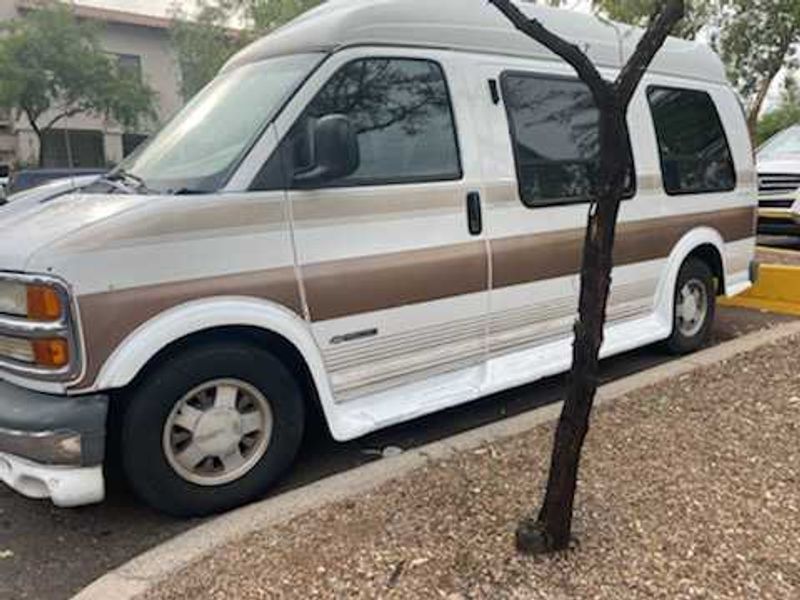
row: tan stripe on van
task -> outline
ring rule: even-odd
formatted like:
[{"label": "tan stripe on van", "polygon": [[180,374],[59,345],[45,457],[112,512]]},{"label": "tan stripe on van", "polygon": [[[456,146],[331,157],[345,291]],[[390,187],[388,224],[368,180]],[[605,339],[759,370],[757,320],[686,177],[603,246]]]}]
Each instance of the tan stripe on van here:
[{"label": "tan stripe on van", "polygon": [[[752,206],[717,211],[673,216],[619,224],[618,228],[614,254],[615,265],[625,265],[667,257],[681,237],[696,227],[707,226],[717,230],[726,242],[753,237],[755,233],[755,210]],[[499,288],[569,275],[580,270],[584,233],[583,228],[561,232],[503,238],[492,242],[493,268],[493,287]]]},{"label": "tan stripe on van", "polygon": [[286,267],[239,274],[152,285],[117,291],[111,291],[81,296],[78,300],[81,315],[87,357],[87,369],[82,380],[75,387],[90,385],[94,380],[102,365],[121,342],[138,327],[155,316],[173,307],[189,301],[216,296],[244,296],[265,299],[284,305],[299,314],[303,313],[295,271],[293,267]]}]

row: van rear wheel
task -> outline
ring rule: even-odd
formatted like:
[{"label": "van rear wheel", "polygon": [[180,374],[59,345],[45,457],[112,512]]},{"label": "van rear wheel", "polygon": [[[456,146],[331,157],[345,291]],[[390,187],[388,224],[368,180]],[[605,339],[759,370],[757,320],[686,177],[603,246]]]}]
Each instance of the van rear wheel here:
[{"label": "van rear wheel", "polygon": [[301,443],[305,419],[302,392],[293,376],[280,360],[268,352],[246,344],[232,343],[215,343],[192,348],[169,359],[153,372],[132,392],[122,425],[121,448],[123,469],[132,488],[145,502],[160,511],[179,517],[202,516],[227,510],[262,497],[292,462]]},{"label": "van rear wheel", "polygon": [[712,271],[705,262],[695,258],[689,258],[682,266],[676,282],[673,313],[673,328],[672,333],[666,344],[669,351],[675,354],[686,354],[697,350],[709,342],[715,315],[716,301],[716,288]]}]

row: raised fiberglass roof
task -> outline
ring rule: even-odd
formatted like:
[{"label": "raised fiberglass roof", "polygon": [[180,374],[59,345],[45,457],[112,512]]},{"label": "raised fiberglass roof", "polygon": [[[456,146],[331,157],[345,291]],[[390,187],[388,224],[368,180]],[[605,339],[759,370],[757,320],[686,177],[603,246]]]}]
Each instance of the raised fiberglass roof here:
[{"label": "raised fiberglass roof", "polygon": [[[412,46],[559,60],[552,53],[518,31],[486,0],[330,0],[247,47],[230,60],[226,69],[274,56],[311,51],[333,52],[343,48],[360,45]],[[519,2],[518,6],[529,15],[537,17],[554,32],[581,45],[597,66],[620,67],[633,50],[642,30],[631,26],[610,22],[591,15]],[[722,63],[709,47],[703,44],[670,38],[654,61],[650,71],[671,75],[724,83],[726,78]]]}]

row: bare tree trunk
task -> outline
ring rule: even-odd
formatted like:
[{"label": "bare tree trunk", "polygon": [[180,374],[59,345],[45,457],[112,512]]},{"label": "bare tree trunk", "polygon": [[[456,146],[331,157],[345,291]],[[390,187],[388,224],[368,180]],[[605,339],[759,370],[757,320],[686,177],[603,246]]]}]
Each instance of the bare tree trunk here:
[{"label": "bare tree trunk", "polygon": [[31,110],[27,108],[22,109],[26,116],[33,131],[37,138],[39,146],[37,156],[37,167],[43,167],[44,157],[43,130],[39,126],[36,118]]},{"label": "bare tree trunk", "polygon": [[606,81],[579,47],[555,35],[535,19],[530,19],[509,0],[489,0],[522,32],[546,47],[570,64],[591,91],[600,114],[599,141],[600,165],[600,181],[592,199],[584,242],[578,318],[574,327],[573,359],[568,392],[556,430],[545,497],[537,517],[522,519],[516,533],[516,546],[521,552],[542,553],[565,549],[570,541],[574,502],[582,447],[589,428],[591,412],[597,388],[599,352],[602,345],[607,303],[610,288],[616,225],[621,200],[624,194],[629,152],[629,138],[626,118],[628,106],[641,79],[672,28],[684,15],[684,0],[663,0],[659,11],[654,14],[634,53],[613,83]]},{"label": "bare tree trunk", "polygon": [[604,338],[603,331],[611,281],[612,261],[617,221],[622,193],[616,190],[624,188],[627,168],[626,161],[628,140],[624,112],[618,109],[610,108],[605,118],[601,118],[600,143],[603,160],[600,195],[589,214],[584,242],[578,318],[574,326],[573,353],[568,392],[556,430],[545,497],[537,518],[523,520],[518,528],[516,542],[519,549],[526,552],[546,552],[567,548],[570,541],[573,510],[582,447],[589,428],[591,412],[598,384],[599,354]]}]

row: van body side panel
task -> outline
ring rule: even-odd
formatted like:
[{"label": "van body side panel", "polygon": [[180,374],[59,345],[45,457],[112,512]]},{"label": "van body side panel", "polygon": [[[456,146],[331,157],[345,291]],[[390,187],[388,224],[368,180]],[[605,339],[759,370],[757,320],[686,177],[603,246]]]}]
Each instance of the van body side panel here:
[{"label": "van body side panel", "polygon": [[[333,389],[340,400],[364,394],[379,387],[390,387],[410,378],[422,378],[425,372],[447,370],[484,362],[484,321],[487,309],[488,263],[484,242],[470,241],[466,230],[464,201],[467,192],[462,183],[443,183],[368,190],[328,190],[290,193],[298,254],[313,332],[326,360]],[[336,206],[362,197],[360,216],[342,219]],[[398,212],[374,211],[391,198]],[[328,217],[319,216],[320,205],[332,207]],[[308,220],[305,209],[313,209],[318,216]],[[418,205],[416,200],[426,198],[431,202],[427,207]]]}]

